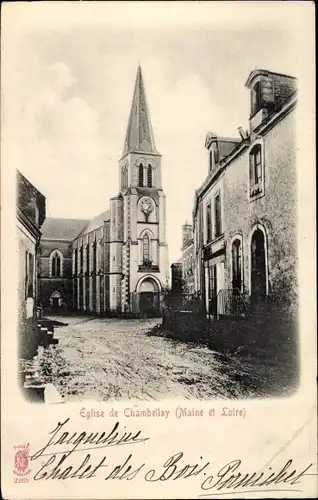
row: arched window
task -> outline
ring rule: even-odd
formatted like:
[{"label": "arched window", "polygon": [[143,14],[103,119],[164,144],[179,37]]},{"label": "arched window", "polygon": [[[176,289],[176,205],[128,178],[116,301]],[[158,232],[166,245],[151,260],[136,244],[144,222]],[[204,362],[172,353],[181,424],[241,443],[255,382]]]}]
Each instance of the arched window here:
[{"label": "arched window", "polygon": [[148,187],[152,187],[152,166],[149,164],[147,168],[147,185]]},{"label": "arched window", "polygon": [[58,250],[54,250],[56,251],[53,251],[50,257],[50,276],[53,277],[61,277],[63,272],[63,257],[60,251]]},{"label": "arched window", "polygon": [[143,187],[143,177],[144,171],[143,173],[144,168],[142,164],[140,164],[138,170],[138,186]]},{"label": "arched window", "polygon": [[150,239],[148,234],[146,233],[143,238],[143,262],[145,263],[149,263],[150,261]]},{"label": "arched window", "polygon": [[250,194],[251,197],[256,195],[262,193],[263,189],[263,165],[262,148],[261,144],[256,144],[252,149],[249,156],[249,172]]},{"label": "arched window", "polygon": [[241,292],[242,282],[242,257],[241,240],[237,238],[233,241],[232,246],[232,285],[233,289],[237,289]]}]

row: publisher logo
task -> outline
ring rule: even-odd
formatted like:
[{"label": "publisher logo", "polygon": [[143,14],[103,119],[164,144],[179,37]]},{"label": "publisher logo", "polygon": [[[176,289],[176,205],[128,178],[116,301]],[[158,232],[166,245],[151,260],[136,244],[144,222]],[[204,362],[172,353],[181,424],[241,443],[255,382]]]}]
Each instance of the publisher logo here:
[{"label": "publisher logo", "polygon": [[31,472],[31,471],[32,470],[28,469],[29,463],[29,443],[21,445],[17,445],[14,447],[15,451],[14,460],[14,466],[13,470],[14,474],[18,475],[19,476],[25,476]]}]

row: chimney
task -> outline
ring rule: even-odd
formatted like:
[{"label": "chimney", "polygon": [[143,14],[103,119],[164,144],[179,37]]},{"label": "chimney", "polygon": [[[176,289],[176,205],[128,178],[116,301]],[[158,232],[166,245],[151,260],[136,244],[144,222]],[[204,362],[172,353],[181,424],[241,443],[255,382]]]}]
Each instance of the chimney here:
[{"label": "chimney", "polygon": [[238,131],[242,140],[247,140],[248,138],[248,131],[243,129],[241,126],[239,128],[238,126]]}]

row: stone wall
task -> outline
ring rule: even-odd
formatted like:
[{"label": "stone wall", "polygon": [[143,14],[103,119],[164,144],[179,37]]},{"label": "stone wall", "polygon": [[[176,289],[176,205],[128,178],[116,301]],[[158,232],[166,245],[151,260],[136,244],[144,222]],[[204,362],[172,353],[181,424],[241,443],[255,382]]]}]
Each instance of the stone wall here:
[{"label": "stone wall", "polygon": [[250,240],[253,228],[257,223],[265,228],[267,242],[268,284],[268,292],[272,299],[279,307],[283,305],[295,307],[296,302],[297,284],[296,275],[297,271],[296,182],[294,111],[292,111],[263,136],[265,195],[252,201],[249,196],[249,150],[232,162],[227,168],[224,178],[224,228],[227,250],[227,286],[231,288],[231,240],[237,234],[241,234],[243,241],[243,278],[245,291],[250,292]]}]

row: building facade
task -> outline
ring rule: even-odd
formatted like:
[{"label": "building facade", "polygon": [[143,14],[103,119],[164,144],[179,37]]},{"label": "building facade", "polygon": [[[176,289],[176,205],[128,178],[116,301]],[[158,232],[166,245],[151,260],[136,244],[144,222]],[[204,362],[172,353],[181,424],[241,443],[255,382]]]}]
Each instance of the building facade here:
[{"label": "building facade", "polygon": [[89,221],[87,220],[69,219],[48,217],[43,224],[41,242],[39,252],[39,273],[38,286],[42,309],[54,311],[73,309],[73,289],[72,266],[72,248],[73,240]]},{"label": "building facade", "polygon": [[19,342],[19,354],[21,358],[27,358],[34,354],[37,346],[32,345],[32,341],[35,337],[34,332],[36,316],[36,308],[38,304],[37,287],[37,279],[39,260],[39,244],[41,236],[41,227],[45,218],[45,197],[17,170],[17,202],[16,223],[19,261],[18,262],[18,307],[19,311],[18,318]]},{"label": "building facade", "polygon": [[[51,293],[53,289],[63,297],[67,295],[66,303],[76,310],[99,314],[120,313],[141,313],[147,315],[159,313],[161,293],[168,281],[168,249],[166,239],[166,200],[162,185],[161,170],[161,156],[156,147],[145,92],[141,68],[138,67],[132,103],[122,157],[119,162],[119,193],[110,200],[110,208],[89,221],[78,221],[78,226],[83,225],[78,231],[58,240],[57,235],[53,237],[50,228],[45,235],[45,243],[42,250],[42,258],[47,260],[41,272],[50,273],[58,269],[60,273],[53,286],[54,276],[50,278],[50,289],[46,296],[59,300],[57,295],[53,297]],[[61,290],[63,282],[65,285],[63,294]],[[44,285],[48,287],[48,279]],[[70,290],[73,296],[70,300]]]},{"label": "building facade", "polygon": [[[241,140],[219,138],[214,134],[207,134],[205,145],[208,151],[209,174],[200,189],[196,192],[193,216],[194,224],[196,269],[195,274],[195,286],[204,294],[206,312],[224,314],[234,295],[242,298],[242,303],[251,308],[262,309],[265,303],[290,311],[297,307],[297,249],[296,164],[295,110],[296,106],[296,78],[263,70],[255,70],[250,74],[246,84],[251,96],[249,131],[240,130]],[[222,143],[227,143],[227,150],[222,157]]]}]

